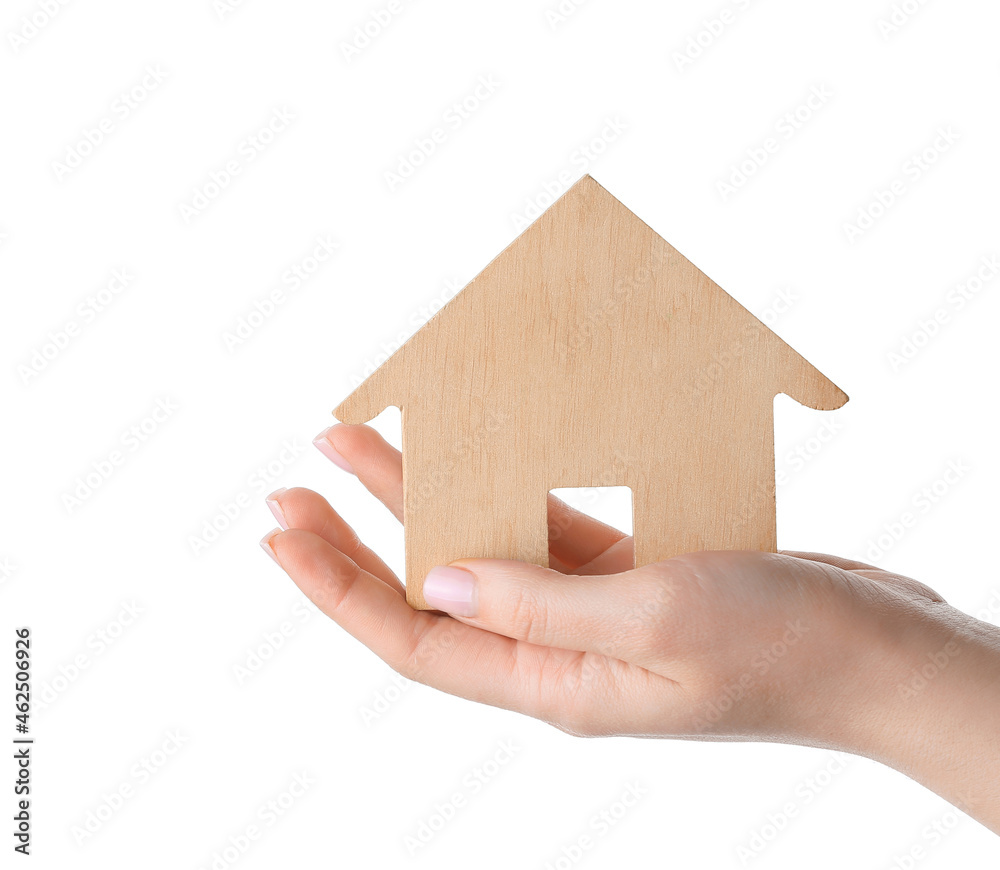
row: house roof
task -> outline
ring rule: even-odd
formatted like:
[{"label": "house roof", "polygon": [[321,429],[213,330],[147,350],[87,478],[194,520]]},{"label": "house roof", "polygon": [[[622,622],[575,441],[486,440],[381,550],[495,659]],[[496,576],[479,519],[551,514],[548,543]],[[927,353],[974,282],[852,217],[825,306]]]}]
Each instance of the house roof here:
[{"label": "house roof", "polygon": [[843,406],[848,396],[588,175],[576,183],[333,411],[338,420],[349,423],[365,423],[390,405],[402,406],[435,390],[445,372],[460,364],[471,394],[505,378],[521,381],[523,389],[543,389],[562,378],[571,388],[588,389],[592,373],[629,385],[637,370],[652,373],[665,393],[685,393],[690,401],[710,395],[722,379],[754,383],[762,395],[784,393],[813,409],[828,410]]}]

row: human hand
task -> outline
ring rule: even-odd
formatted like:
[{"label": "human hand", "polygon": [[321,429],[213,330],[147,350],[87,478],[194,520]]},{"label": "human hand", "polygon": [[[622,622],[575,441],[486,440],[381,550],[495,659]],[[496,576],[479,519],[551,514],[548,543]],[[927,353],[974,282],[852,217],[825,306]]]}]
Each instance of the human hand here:
[{"label": "human hand", "polygon": [[[411,609],[400,581],[320,495],[300,487],[277,492],[267,501],[282,525],[261,542],[313,602],[403,676],[476,701],[526,713],[571,734],[774,741],[835,748],[873,757],[908,773],[978,817],[1000,828],[1000,755],[994,722],[970,733],[969,705],[982,703],[983,679],[987,675],[987,709],[1000,712],[1000,645],[995,630],[953,609],[923,583],[861,563],[816,553],[705,552],[633,569],[631,538],[550,498],[551,569],[503,560],[462,560],[428,574],[424,598],[447,613]],[[402,456],[369,427],[339,424],[316,442],[336,463],[354,474],[398,519],[402,519]],[[983,781],[983,746],[993,778]],[[948,748],[953,741],[972,750]]]}]

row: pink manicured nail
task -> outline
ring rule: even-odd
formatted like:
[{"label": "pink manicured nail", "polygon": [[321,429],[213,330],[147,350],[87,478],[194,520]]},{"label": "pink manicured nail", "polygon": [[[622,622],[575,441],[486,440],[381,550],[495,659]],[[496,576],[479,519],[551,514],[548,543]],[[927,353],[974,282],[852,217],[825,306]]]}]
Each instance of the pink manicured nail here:
[{"label": "pink manicured nail", "polygon": [[344,457],[335,449],[327,437],[329,432],[335,427],[330,426],[317,436],[313,441],[313,443],[321,453],[337,466],[349,473],[354,473],[354,470]]},{"label": "pink manicured nail", "polygon": [[265,502],[278,522],[282,530],[287,530],[289,527],[280,504],[277,499],[284,493],[287,492],[287,488],[280,488],[267,497]]},{"label": "pink manicured nail", "polygon": [[473,617],[477,615],[478,606],[475,576],[471,572],[455,567],[443,566],[433,568],[426,576],[423,587],[423,595],[426,601],[431,607],[459,616]]},{"label": "pink manicured nail", "polygon": [[280,563],[271,544],[271,542],[276,535],[280,534],[283,529],[275,529],[270,532],[260,541],[260,545],[265,552],[280,566]]}]

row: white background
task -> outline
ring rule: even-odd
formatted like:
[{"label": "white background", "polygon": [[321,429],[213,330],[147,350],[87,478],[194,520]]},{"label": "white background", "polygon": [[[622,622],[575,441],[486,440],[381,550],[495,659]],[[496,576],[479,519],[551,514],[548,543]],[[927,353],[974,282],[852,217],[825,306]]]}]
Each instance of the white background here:
[{"label": "white background", "polygon": [[[387,666],[311,607],[256,544],[274,523],[262,499],[277,486],[308,485],[324,494],[398,568],[403,533],[384,509],[308,444],[366,368],[515,238],[527,207],[587,171],[852,396],[830,415],[777,399],[779,545],[863,557],[928,582],[959,608],[1000,620],[1000,578],[992,560],[997,524],[997,276],[959,308],[948,295],[1000,250],[997,4],[980,1],[910,3],[889,32],[890,3],[588,1],[557,21],[548,2],[403,1],[388,26],[348,59],[343,47],[387,2],[70,2],[48,17],[42,1],[12,0],[1,13],[0,263],[3,433],[0,544],[0,655],[12,670],[13,626],[31,625],[34,642],[34,855],[22,865],[49,868],[544,867],[587,832],[595,844],[573,867],[744,867],[739,849],[759,848],[750,864],[778,868],[896,868],[914,845],[925,847],[920,870],[992,864],[1000,853],[995,836],[907,778],[869,762],[798,747],[569,737],[544,724],[414,685],[398,691]],[[251,314],[324,237],[339,250],[265,319]],[[458,791],[466,803],[412,858],[403,841]],[[590,821],[638,781],[646,793],[604,836]],[[401,185],[385,178],[438,126],[444,139]],[[727,196],[719,186],[771,136],[778,148]],[[859,236],[846,231],[897,180],[906,190]],[[519,749],[477,790],[468,779],[504,742]],[[458,126],[449,107],[473,95],[481,76],[498,85]],[[969,468],[925,510],[919,492],[939,480],[953,461]],[[131,277],[99,312],[86,307],[119,269]],[[295,116],[264,148],[250,140],[278,111]],[[816,90],[830,95],[796,127],[782,121]],[[797,813],[778,835],[765,824],[788,802]],[[209,182],[232,159],[240,170],[220,192]],[[376,424],[398,444],[399,414],[391,409]],[[11,760],[4,763],[3,818],[13,806]],[[3,740],[13,737],[13,700],[3,699]],[[949,318],[932,337],[921,325],[941,307]],[[225,338],[249,317],[256,325],[236,347]],[[293,800],[285,793],[297,773],[313,784]],[[243,853],[234,849],[250,824],[262,832]],[[171,756],[154,754],[175,732],[184,742]],[[920,345],[912,359],[892,365],[908,338]],[[916,518],[897,540],[889,534],[906,511]],[[158,402],[176,408],[161,423],[148,418]],[[116,449],[121,461],[105,479],[97,471]],[[196,544],[210,523],[225,527],[210,544]],[[376,720],[362,717],[380,697],[391,699]],[[135,88],[142,99],[129,111],[119,97]]]}]

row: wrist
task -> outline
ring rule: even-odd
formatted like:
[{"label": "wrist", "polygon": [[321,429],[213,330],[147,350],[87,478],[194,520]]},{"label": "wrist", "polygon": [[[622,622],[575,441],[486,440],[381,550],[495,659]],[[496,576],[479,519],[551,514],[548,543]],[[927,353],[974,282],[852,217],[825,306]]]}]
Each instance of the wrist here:
[{"label": "wrist", "polygon": [[1000,629],[974,619],[943,603],[908,601],[887,613],[876,614],[875,636],[868,648],[869,679],[864,679],[865,705],[857,709],[845,732],[846,750],[877,760],[915,779],[975,818],[1000,832],[1000,745],[997,724],[1000,720]]}]

